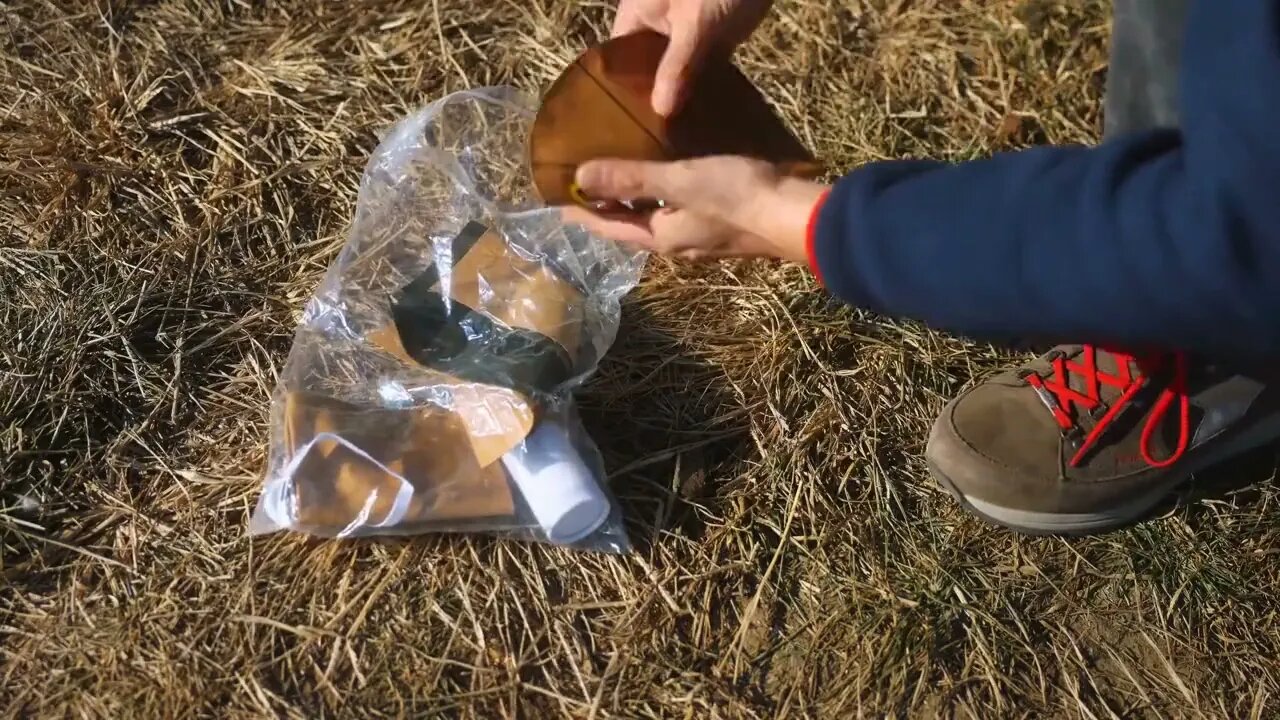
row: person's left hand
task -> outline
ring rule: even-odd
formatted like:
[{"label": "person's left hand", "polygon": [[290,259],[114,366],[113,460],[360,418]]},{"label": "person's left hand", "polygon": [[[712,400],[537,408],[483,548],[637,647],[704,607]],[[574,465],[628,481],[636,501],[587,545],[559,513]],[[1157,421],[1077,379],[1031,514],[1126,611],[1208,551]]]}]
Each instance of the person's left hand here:
[{"label": "person's left hand", "polygon": [[660,198],[664,208],[632,216],[601,215],[579,207],[562,207],[564,221],[579,223],[597,235],[665,254],[693,260],[727,257],[772,257],[806,264],[806,232],[810,214],[828,186],[783,175],[770,163],[743,157],[721,156],[674,162],[598,160],[583,164],[577,172],[577,183],[588,197],[616,200]]},{"label": "person's left hand", "polygon": [[611,37],[617,37],[645,29],[651,29],[669,37],[669,42],[656,71],[651,102],[654,110],[662,116],[671,116],[682,102],[703,60],[713,52],[731,53],[733,48],[744,41],[763,20],[771,7],[773,0],[619,0]]}]

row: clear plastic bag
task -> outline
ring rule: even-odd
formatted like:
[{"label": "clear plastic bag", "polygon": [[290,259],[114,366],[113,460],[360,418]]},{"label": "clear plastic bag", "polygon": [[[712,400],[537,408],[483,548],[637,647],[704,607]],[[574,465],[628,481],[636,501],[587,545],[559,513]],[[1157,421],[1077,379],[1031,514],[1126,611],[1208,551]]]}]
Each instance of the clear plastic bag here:
[{"label": "clear plastic bag", "polygon": [[263,490],[248,527],[253,535],[284,529],[331,537],[466,531],[513,535],[580,548],[623,552],[628,546],[617,504],[606,485],[600,456],[577,415],[572,395],[612,344],[619,324],[621,298],[638,282],[646,256],[561,223],[558,212],[537,202],[524,149],[537,101],[511,88],[489,87],[450,94],[407,117],[390,130],[367,164],[348,241],[306,306],[272,403],[268,464]]}]

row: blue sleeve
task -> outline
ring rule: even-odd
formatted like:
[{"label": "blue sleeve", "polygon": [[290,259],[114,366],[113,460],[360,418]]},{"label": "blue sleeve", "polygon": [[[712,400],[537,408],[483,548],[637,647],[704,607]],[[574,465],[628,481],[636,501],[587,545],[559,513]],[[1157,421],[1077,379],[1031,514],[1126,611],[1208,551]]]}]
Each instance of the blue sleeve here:
[{"label": "blue sleeve", "polygon": [[880,313],[917,319],[941,329],[986,339],[1035,338],[1057,342],[1084,342],[1130,349],[1180,349],[1228,359],[1280,358],[1280,0],[1199,0],[1191,6],[1180,80],[1182,130],[1160,130],[1115,138],[1096,148],[1042,147],[962,164],[904,161],[868,164],[838,181],[816,216],[811,244],[814,268],[830,291],[845,301]]}]

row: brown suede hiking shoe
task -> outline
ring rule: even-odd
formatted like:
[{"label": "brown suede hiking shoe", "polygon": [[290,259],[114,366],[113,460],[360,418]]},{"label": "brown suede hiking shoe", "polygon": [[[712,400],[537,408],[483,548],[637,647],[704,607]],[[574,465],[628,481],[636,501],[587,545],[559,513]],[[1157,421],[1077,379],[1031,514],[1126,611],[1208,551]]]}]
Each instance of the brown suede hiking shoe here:
[{"label": "brown suede hiking shoe", "polygon": [[1002,526],[1033,534],[1088,534],[1110,530],[1143,518],[1193,473],[1280,436],[1280,399],[1260,380],[1189,365],[1182,356],[1141,358],[1085,346],[1062,346],[1029,364],[994,376],[951,401],[933,427],[925,455],[934,477],[971,512]]}]

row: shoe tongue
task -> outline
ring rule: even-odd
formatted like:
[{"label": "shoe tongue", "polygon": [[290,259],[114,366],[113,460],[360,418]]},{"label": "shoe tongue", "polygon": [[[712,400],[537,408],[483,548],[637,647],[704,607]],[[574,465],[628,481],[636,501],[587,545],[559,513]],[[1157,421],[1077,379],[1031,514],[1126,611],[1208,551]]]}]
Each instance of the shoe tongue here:
[{"label": "shoe tongue", "polygon": [[[1102,377],[1096,378],[1097,398],[1104,404],[1109,405],[1120,397],[1124,389],[1116,386],[1115,381],[1125,382],[1141,375],[1141,370],[1131,361],[1126,358],[1123,363],[1115,354],[1097,348],[1093,353],[1094,373],[1099,376],[1107,376],[1112,382],[1103,381]],[[1057,377],[1058,382],[1064,382],[1073,390],[1087,396],[1092,385],[1086,362],[1086,354],[1082,348],[1073,348],[1063,353],[1064,360],[1070,364],[1065,378]]]}]

